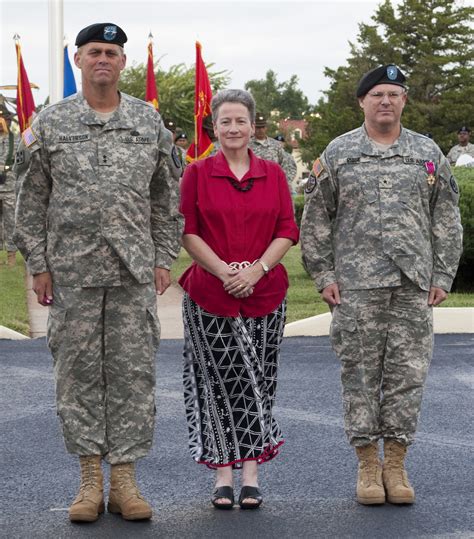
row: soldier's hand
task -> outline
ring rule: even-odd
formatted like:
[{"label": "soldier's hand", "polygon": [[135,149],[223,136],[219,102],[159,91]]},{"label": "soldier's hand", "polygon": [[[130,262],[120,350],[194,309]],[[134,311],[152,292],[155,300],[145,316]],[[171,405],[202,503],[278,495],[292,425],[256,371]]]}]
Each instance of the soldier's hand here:
[{"label": "soldier's hand", "polygon": [[322,293],[321,293],[323,300],[331,306],[340,305],[340,295],[338,285],[337,283],[332,283],[322,290]]},{"label": "soldier's hand", "polygon": [[443,302],[447,297],[448,293],[444,290],[438,287],[433,287],[433,285],[430,289],[428,301],[428,305],[432,306],[436,306]]},{"label": "soldier's hand", "polygon": [[155,285],[156,291],[158,295],[162,295],[171,284],[170,271],[166,269],[162,268],[155,267]]},{"label": "soldier's hand", "polygon": [[33,285],[32,287],[37,296],[37,300],[41,305],[46,306],[53,304],[52,279],[50,272],[45,272],[34,275],[33,276]]}]

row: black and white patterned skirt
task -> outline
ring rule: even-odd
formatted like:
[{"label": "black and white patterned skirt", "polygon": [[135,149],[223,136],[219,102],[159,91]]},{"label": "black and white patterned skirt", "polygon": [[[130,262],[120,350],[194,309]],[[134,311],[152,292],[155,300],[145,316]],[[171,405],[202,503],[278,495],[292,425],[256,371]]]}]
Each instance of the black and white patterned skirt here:
[{"label": "black and white patterned skirt", "polygon": [[239,469],[244,461],[253,460],[262,463],[271,459],[278,454],[278,448],[282,443],[281,432],[272,412],[276,392],[278,364],[286,314],[286,300],[272,313],[262,317],[246,318],[219,317],[204,310],[185,293],[183,302],[184,338],[184,394],[191,455],[196,462],[207,464],[211,468],[232,465]]}]

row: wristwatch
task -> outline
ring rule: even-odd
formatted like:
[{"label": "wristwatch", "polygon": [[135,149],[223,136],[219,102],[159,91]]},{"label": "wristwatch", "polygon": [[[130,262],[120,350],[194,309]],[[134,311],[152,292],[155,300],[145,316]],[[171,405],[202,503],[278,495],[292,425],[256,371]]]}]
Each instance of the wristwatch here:
[{"label": "wristwatch", "polygon": [[269,270],[270,270],[268,266],[263,260],[259,259],[258,260],[258,261],[262,267],[265,275],[268,274]]}]

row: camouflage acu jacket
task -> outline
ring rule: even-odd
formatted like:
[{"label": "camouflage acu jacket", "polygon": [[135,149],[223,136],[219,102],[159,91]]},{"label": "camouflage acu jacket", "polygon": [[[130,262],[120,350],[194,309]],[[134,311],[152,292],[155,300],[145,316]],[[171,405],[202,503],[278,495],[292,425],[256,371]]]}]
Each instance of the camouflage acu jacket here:
[{"label": "camouflage acu jacket", "polygon": [[281,166],[285,174],[291,193],[292,191],[292,183],[295,177],[297,170],[296,163],[292,155],[291,155],[282,148],[279,142],[271,138],[268,137],[263,143],[258,141],[254,138],[251,139],[249,143],[249,147],[254,153],[257,156],[264,159],[276,162]]},{"label": "camouflage acu jacket", "polygon": [[439,148],[431,139],[403,128],[399,138],[389,149],[382,153],[371,141],[362,127],[334,139],[316,162],[306,186],[306,197],[301,229],[301,240],[304,265],[314,279],[319,290],[336,281],[342,289],[367,289],[400,285],[401,271],[424,291],[432,285],[449,291],[456,272],[462,246],[462,230],[458,205],[458,187],[446,159]]},{"label": "camouflage acu jacket", "polygon": [[15,241],[25,258],[32,274],[51,271],[56,284],[75,286],[111,286],[120,284],[120,266],[124,265],[140,283],[151,282],[154,276],[154,267],[170,268],[179,250],[182,222],[178,209],[179,159],[171,155],[172,142],[170,133],[165,129],[158,112],[142,101],[121,93],[121,104],[106,124],[100,120],[80,93],[47,108],[38,115],[31,128],[23,133],[15,166],[18,177]]},{"label": "camouflage acu jacket", "polygon": [[16,137],[10,137],[8,133],[2,133],[0,136],[0,192],[13,192],[15,189],[15,176],[14,178],[12,163],[8,162],[8,158],[10,154],[10,139],[12,144],[12,162],[15,156],[16,141]]}]

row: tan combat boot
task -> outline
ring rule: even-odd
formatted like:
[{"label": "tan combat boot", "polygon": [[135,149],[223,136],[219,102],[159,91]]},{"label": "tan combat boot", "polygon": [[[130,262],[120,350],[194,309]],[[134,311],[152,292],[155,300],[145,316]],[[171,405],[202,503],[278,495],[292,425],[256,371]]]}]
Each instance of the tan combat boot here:
[{"label": "tan combat boot", "polygon": [[111,513],[120,513],[125,520],[135,520],[150,519],[152,516],[152,510],[150,506],[141,495],[135,481],[134,463],[124,463],[111,466],[110,491],[108,505],[108,511]]},{"label": "tan combat boot", "polygon": [[357,487],[357,501],[362,504],[366,505],[377,504],[381,504],[385,503],[385,493],[382,481],[382,466],[378,457],[378,446],[374,443],[355,448],[357,456],[359,460]]},{"label": "tan combat boot", "polygon": [[100,513],[104,513],[103,484],[103,476],[101,468],[101,456],[84,456],[80,458],[81,476],[81,480],[79,492],[69,510],[69,519],[74,522],[92,522],[97,520]]},{"label": "tan combat boot", "polygon": [[16,253],[13,251],[8,251],[7,254],[7,265],[10,267],[14,267],[16,264]]},{"label": "tan combat boot", "polygon": [[395,504],[412,504],[415,500],[415,495],[414,490],[410,484],[404,465],[404,460],[407,449],[406,446],[392,439],[386,439],[384,443],[383,483],[386,490],[388,502]]}]

